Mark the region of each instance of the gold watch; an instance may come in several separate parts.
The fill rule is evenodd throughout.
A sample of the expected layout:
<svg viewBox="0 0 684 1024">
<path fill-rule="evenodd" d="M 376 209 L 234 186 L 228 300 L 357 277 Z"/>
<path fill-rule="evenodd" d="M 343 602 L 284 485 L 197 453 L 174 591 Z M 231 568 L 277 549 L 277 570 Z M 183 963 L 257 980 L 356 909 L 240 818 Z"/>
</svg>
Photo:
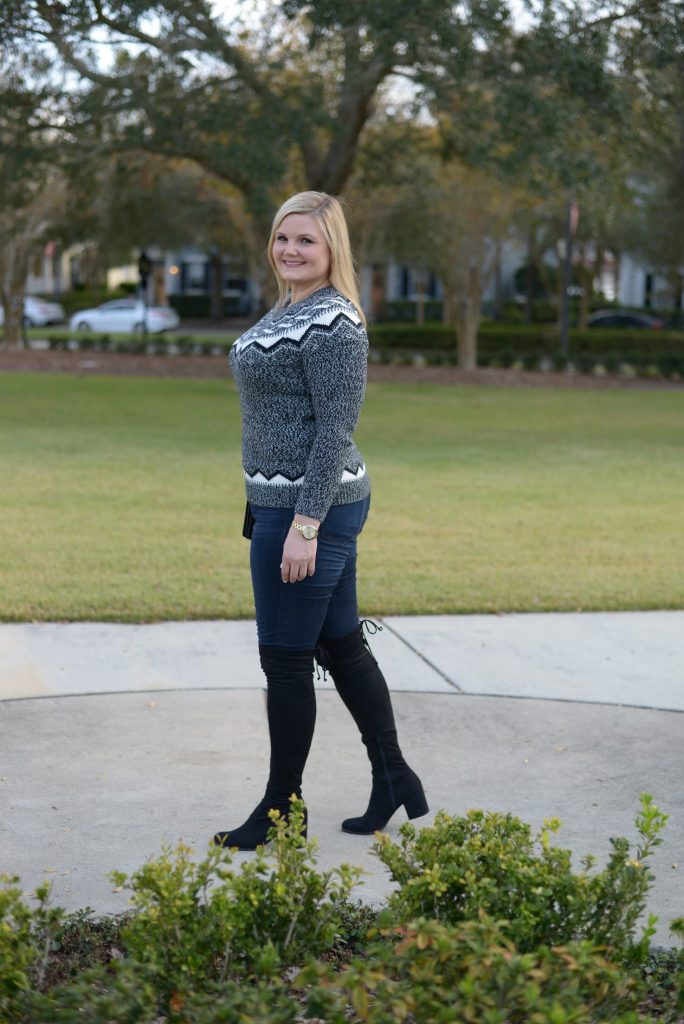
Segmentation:
<svg viewBox="0 0 684 1024">
<path fill-rule="evenodd" d="M 319 528 L 310 524 L 302 524 L 296 521 L 293 521 L 292 526 L 303 535 L 306 540 L 312 540 L 318 538 Z"/>
</svg>

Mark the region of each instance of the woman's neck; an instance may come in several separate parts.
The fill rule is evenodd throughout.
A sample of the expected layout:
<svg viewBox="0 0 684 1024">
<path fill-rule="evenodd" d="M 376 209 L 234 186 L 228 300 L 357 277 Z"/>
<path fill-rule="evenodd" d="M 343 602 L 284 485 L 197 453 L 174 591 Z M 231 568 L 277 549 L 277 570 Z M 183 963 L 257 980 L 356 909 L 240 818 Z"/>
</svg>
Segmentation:
<svg viewBox="0 0 684 1024">
<path fill-rule="evenodd" d="M 330 282 L 326 278 L 312 285 L 303 285 L 299 287 L 292 285 L 290 293 L 290 303 L 293 304 L 301 301 L 310 295 L 324 287 L 329 286 Z"/>
</svg>

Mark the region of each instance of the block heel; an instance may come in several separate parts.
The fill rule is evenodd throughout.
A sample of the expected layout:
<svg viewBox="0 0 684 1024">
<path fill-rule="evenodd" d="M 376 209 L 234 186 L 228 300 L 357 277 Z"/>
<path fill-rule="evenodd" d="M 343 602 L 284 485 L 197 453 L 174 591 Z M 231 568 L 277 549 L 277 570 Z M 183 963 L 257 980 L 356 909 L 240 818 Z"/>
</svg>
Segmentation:
<svg viewBox="0 0 684 1024">
<path fill-rule="evenodd" d="M 423 790 L 421 785 L 421 789 L 404 802 L 404 808 L 408 818 L 411 819 L 421 817 L 429 812 L 429 807 Z"/>
</svg>

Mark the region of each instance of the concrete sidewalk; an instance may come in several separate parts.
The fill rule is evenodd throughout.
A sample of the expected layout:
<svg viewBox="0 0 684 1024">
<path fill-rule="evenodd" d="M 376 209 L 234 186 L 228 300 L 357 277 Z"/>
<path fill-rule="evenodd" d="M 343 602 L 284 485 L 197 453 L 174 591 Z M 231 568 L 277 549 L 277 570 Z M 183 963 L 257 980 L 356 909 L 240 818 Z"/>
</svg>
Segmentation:
<svg viewBox="0 0 684 1024">
<path fill-rule="evenodd" d="M 125 910 L 126 894 L 116 892 L 106 876 L 113 868 L 130 871 L 181 837 L 201 852 L 216 829 L 239 825 L 263 792 L 267 755 L 263 681 L 258 665 L 254 622 L 198 622 L 133 626 L 97 623 L 0 625 L 0 872 L 19 874 L 27 891 L 50 877 L 56 902 L 70 910 L 89 905 L 98 913 Z M 403 748 L 424 782 L 432 813 L 416 824 L 428 824 L 439 807 L 458 814 L 473 806 L 512 812 L 538 827 L 550 815 L 565 822 L 558 841 L 578 854 L 606 855 L 611 835 L 633 835 L 639 792 L 648 791 L 671 817 L 652 866 L 657 878 L 649 907 L 662 918 L 656 941 L 670 945 L 667 923 L 684 910 L 684 612 L 437 617 L 388 617 L 370 642 L 391 686 Z M 371 852 L 371 839 L 342 834 L 340 819 L 364 811 L 369 790 L 369 768 L 355 727 L 329 682 L 318 682 L 318 721 L 303 786 L 322 867 L 350 861 L 369 872 L 358 896 L 379 903 L 392 888 L 385 870 Z M 400 809 L 386 830 L 395 836 L 404 815 Z"/>
</svg>

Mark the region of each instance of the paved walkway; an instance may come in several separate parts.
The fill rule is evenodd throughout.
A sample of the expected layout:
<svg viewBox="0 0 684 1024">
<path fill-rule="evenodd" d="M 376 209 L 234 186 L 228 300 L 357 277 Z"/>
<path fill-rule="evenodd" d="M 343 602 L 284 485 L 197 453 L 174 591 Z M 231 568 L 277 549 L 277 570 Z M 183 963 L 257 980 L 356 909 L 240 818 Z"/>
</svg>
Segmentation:
<svg viewBox="0 0 684 1024">
<path fill-rule="evenodd" d="M 180 836 L 201 852 L 214 830 L 239 824 L 263 791 L 267 744 L 263 681 L 255 652 L 254 622 L 195 622 L 138 626 L 96 623 L 0 625 L 0 871 L 19 874 L 27 891 L 51 877 L 55 902 L 72 910 L 89 904 L 97 913 L 125 910 L 126 898 L 105 877 L 114 868 L 131 871 Z M 371 643 L 390 683 L 403 747 L 424 781 L 432 813 L 442 807 L 455 814 L 472 807 L 512 811 L 538 827 L 545 817 L 557 815 L 565 822 L 559 841 L 577 854 L 606 855 L 610 835 L 633 835 L 639 792 L 648 790 L 670 817 L 664 841 L 653 860 L 656 881 L 649 908 L 662 917 L 656 941 L 671 945 L 666 923 L 684 910 L 684 612 L 387 617 Z M 369 874 L 357 895 L 377 904 L 391 891 L 386 871 L 371 852 L 371 839 L 342 834 L 338 821 L 365 808 L 370 771 L 354 725 L 329 682 L 318 682 L 318 720 L 304 788 L 322 868 L 345 861 L 361 865 Z M 395 835 L 404 813 L 399 811 L 386 830 Z"/>
</svg>

